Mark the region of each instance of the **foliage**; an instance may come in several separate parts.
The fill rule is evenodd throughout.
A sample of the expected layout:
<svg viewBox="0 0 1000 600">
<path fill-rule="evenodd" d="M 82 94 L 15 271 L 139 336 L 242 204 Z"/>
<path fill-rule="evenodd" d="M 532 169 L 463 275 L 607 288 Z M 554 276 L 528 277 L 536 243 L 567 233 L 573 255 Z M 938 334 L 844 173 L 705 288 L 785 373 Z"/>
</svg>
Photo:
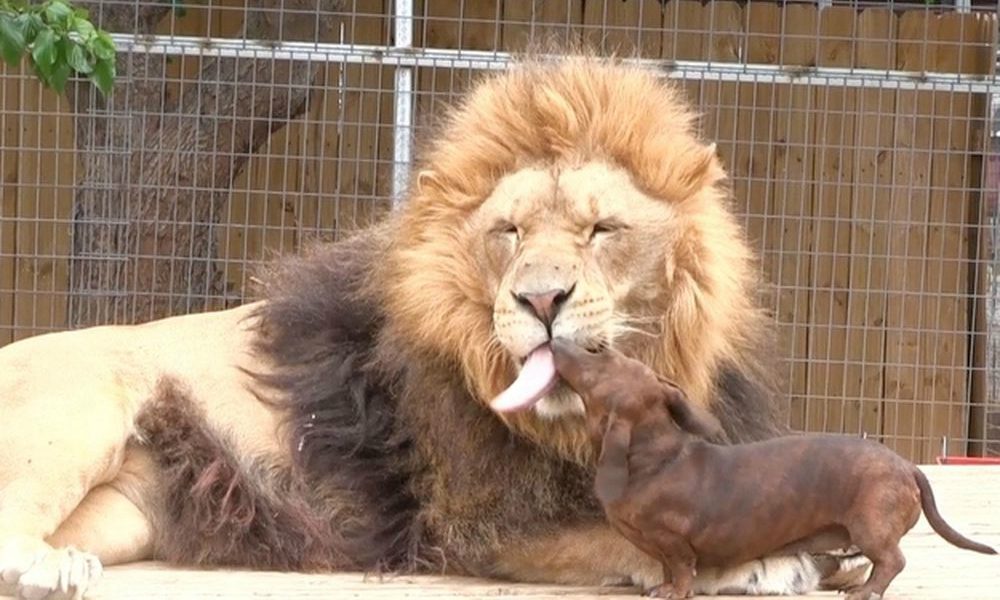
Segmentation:
<svg viewBox="0 0 1000 600">
<path fill-rule="evenodd" d="M 18 65 L 24 56 L 28 56 L 36 74 L 44 84 L 61 93 L 69 76 L 74 72 L 86 77 L 105 95 L 111 92 L 116 74 L 115 64 L 116 48 L 110 35 L 94 26 L 85 10 L 74 8 L 64 0 L 49 0 L 32 5 L 23 0 L 0 0 L 0 57 L 12 66 Z"/>
</svg>

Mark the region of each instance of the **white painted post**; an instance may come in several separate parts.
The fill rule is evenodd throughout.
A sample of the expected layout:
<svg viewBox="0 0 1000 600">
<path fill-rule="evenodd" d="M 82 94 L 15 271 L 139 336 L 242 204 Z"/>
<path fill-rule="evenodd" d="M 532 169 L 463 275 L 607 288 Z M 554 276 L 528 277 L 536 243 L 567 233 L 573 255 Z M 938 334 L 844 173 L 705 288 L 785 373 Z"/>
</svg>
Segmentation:
<svg viewBox="0 0 1000 600">
<path fill-rule="evenodd" d="M 395 70 L 394 95 L 394 152 L 392 194 L 392 204 L 394 209 L 399 208 L 405 199 L 412 158 L 413 80 L 413 66 L 396 65 Z M 413 16 L 413 7 L 412 0 L 395 0 L 393 46 L 396 51 L 412 50 Z"/>
</svg>

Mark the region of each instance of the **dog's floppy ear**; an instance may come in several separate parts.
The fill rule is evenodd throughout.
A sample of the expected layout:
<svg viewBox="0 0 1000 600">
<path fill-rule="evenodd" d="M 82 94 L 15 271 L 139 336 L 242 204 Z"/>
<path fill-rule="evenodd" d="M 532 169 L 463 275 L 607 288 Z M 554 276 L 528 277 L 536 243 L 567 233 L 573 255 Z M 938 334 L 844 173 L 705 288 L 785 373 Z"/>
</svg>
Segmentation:
<svg viewBox="0 0 1000 600">
<path fill-rule="evenodd" d="M 681 389 L 671 384 L 664 384 L 664 390 L 665 398 L 670 414 L 680 428 L 690 433 L 707 439 L 711 439 L 721 435 L 723 431 L 721 424 L 717 418 L 705 409 L 691 402 Z"/>
<path fill-rule="evenodd" d="M 608 425 L 603 438 L 601 453 L 598 462 L 597 472 L 595 480 L 595 490 L 597 498 L 604 504 L 613 502 L 622 496 L 629 480 L 629 470 L 628 457 L 631 440 L 631 424 L 625 419 L 619 418 L 613 414 L 608 418 Z"/>
</svg>

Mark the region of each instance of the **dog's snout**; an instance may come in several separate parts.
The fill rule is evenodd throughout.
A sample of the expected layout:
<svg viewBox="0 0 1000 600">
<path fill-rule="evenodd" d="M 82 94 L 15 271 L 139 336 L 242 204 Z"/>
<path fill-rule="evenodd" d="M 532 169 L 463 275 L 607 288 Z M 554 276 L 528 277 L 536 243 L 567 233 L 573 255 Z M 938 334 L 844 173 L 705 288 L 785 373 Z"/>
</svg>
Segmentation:
<svg viewBox="0 0 1000 600">
<path fill-rule="evenodd" d="M 575 285 L 567 289 L 553 289 L 539 293 L 526 293 L 514 294 L 515 299 L 518 303 L 527 308 L 548 328 L 555 319 L 561 309 L 575 289 Z"/>
</svg>

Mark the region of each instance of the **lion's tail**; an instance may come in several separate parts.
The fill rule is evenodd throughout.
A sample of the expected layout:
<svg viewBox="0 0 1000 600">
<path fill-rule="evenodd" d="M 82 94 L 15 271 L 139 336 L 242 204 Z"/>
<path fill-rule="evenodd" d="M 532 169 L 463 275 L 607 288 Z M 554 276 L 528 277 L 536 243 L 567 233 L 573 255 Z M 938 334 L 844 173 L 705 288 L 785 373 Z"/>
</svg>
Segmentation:
<svg viewBox="0 0 1000 600">
<path fill-rule="evenodd" d="M 331 514 L 322 514 L 324 503 L 310 496 L 311 490 L 287 468 L 274 468 L 252 459 L 240 460 L 232 453 L 230 445 L 208 426 L 201 410 L 175 381 L 160 381 L 155 397 L 137 418 L 137 437 L 152 453 L 161 471 L 162 493 L 161 522 L 157 524 L 157 558 L 183 564 L 229 566 L 283 570 L 350 568 L 354 566 L 338 549 L 339 545 Z"/>
<path fill-rule="evenodd" d="M 985 554 L 997 554 L 996 550 L 989 546 L 974 541 L 964 536 L 947 524 L 941 516 L 936 506 L 933 492 L 929 482 L 923 472 L 914 466 L 914 477 L 920 492 L 920 500 L 923 511 L 932 529 L 948 542 L 960 548 L 966 549 Z"/>
</svg>

